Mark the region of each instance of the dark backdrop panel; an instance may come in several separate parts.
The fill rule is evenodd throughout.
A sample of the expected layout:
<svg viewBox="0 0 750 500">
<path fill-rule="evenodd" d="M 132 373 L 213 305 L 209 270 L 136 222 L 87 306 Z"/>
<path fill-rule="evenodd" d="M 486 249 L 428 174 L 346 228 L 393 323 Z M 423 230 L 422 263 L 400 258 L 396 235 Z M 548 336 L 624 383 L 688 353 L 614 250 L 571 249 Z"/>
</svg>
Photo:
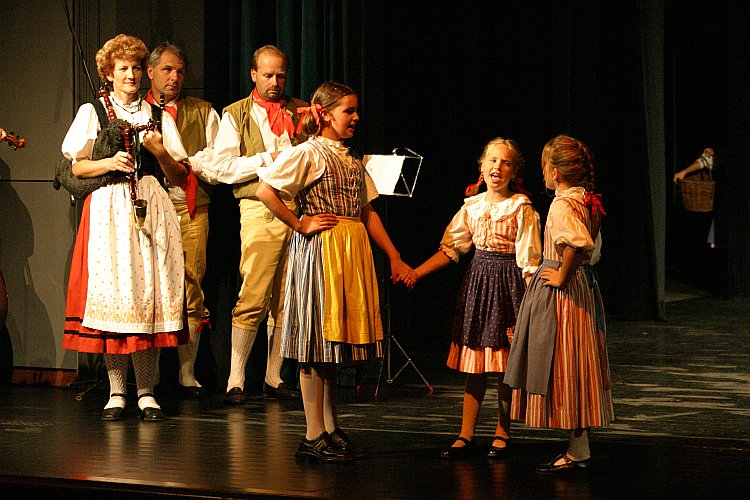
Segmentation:
<svg viewBox="0 0 750 500">
<path fill-rule="evenodd" d="M 534 194 L 533 201 L 544 220 L 550 200 L 543 189 L 539 156 L 544 143 L 558 133 L 569 133 L 589 143 L 598 160 L 598 184 L 609 214 L 603 227 L 604 255 L 599 267 L 608 313 L 640 317 L 654 314 L 653 250 L 650 233 L 649 185 L 642 100 L 641 55 L 637 11 L 631 6 L 601 6 L 597 3 L 564 4 L 505 2 L 483 3 L 481 9 L 468 9 L 463 5 L 441 5 L 413 2 L 385 13 L 390 35 L 384 45 L 386 82 L 383 89 L 385 97 L 386 143 L 395 145 L 406 144 L 426 157 L 415 197 L 389 204 L 390 231 L 407 261 L 416 265 L 436 251 L 444 228 L 462 204 L 464 186 L 477 179 L 477 160 L 485 143 L 496 136 L 515 138 L 526 155 L 525 184 Z M 424 280 L 410 296 L 411 330 L 434 345 L 446 346 L 462 267 L 454 266 Z"/>
<path fill-rule="evenodd" d="M 681 204 L 677 190 L 670 181 L 668 213 L 670 223 L 667 228 L 667 273 L 673 278 L 724 296 L 748 292 L 748 253 L 750 242 L 747 232 L 750 199 L 744 191 L 749 178 L 745 159 L 748 148 L 748 72 L 747 68 L 749 40 L 747 32 L 748 10 L 744 2 L 727 1 L 714 3 L 696 2 L 668 2 L 666 30 L 667 40 L 668 100 L 667 113 L 671 146 L 668 150 L 668 159 L 674 166 L 674 171 L 684 168 L 697 158 L 704 147 L 713 147 L 717 155 L 715 209 L 713 213 L 695 213 L 686 211 Z M 715 224 L 716 248 L 708 247 L 707 238 L 712 220 Z"/>
</svg>

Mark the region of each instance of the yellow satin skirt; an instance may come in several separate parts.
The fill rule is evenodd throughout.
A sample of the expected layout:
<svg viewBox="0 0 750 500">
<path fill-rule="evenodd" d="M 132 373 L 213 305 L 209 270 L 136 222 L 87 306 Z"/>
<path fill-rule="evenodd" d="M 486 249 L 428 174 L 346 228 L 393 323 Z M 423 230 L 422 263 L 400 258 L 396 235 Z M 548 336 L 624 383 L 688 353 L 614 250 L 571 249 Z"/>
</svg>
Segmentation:
<svg viewBox="0 0 750 500">
<path fill-rule="evenodd" d="M 383 334 L 377 278 L 368 234 L 360 219 L 339 217 L 339 224 L 332 229 L 321 233 L 324 288 L 323 336 L 327 341 L 351 344 L 368 344 L 383 339 Z"/>
</svg>

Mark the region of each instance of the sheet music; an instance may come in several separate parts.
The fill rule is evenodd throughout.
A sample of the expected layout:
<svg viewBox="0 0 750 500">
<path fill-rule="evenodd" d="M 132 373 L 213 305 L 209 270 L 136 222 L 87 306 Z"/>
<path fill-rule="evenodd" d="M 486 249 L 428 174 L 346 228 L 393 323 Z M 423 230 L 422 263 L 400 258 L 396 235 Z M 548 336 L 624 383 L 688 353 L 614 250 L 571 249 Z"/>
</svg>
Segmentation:
<svg viewBox="0 0 750 500">
<path fill-rule="evenodd" d="M 365 155 L 363 159 L 364 165 L 374 182 L 379 194 L 384 195 L 391 195 L 395 194 L 395 188 L 400 176 L 405 156 L 393 155 Z"/>
</svg>

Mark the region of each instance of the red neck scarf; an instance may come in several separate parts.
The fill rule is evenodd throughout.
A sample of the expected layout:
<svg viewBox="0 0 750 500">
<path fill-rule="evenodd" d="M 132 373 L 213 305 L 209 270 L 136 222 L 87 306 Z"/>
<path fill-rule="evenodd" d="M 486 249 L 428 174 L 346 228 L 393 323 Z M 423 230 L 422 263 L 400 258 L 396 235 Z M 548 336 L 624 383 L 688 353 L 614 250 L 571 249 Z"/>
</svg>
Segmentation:
<svg viewBox="0 0 750 500">
<path fill-rule="evenodd" d="M 282 99 L 276 102 L 267 101 L 263 99 L 255 88 L 251 95 L 254 103 L 264 108 L 267 113 L 272 132 L 277 136 L 281 136 L 286 129 L 290 138 L 294 137 L 294 125 L 293 120 L 285 108 L 286 99 Z"/>
</svg>

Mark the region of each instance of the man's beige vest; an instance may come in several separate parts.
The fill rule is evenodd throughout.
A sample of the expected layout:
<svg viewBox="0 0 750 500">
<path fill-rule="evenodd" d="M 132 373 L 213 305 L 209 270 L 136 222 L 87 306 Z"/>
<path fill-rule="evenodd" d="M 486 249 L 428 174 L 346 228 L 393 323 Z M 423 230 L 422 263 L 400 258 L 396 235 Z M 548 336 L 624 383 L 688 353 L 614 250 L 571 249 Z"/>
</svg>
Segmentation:
<svg viewBox="0 0 750 500">
<path fill-rule="evenodd" d="M 177 124 L 176 124 L 188 156 L 193 156 L 199 151 L 203 150 L 207 145 L 206 138 L 206 127 L 212 108 L 210 103 L 201 99 L 191 96 L 187 96 L 178 101 Z M 204 182 L 199 180 L 199 184 L 197 192 L 197 206 L 201 207 L 209 204 L 210 200 L 208 193 L 209 186 Z"/>
<path fill-rule="evenodd" d="M 226 107 L 224 111 L 232 116 L 239 128 L 240 138 L 240 155 L 245 156 L 251 156 L 265 151 L 265 147 L 260 129 L 252 117 L 251 113 L 253 102 L 251 95 Z M 258 178 L 253 180 L 233 185 L 233 191 L 236 198 L 247 198 L 254 197 L 259 182 Z M 296 129 L 299 122 L 300 116 L 297 112 L 297 107 L 308 106 L 305 102 L 292 98 L 287 98 L 286 110 L 291 114 Z M 300 134 L 291 138 L 292 145 L 296 145 L 306 140 L 307 136 Z"/>
</svg>

